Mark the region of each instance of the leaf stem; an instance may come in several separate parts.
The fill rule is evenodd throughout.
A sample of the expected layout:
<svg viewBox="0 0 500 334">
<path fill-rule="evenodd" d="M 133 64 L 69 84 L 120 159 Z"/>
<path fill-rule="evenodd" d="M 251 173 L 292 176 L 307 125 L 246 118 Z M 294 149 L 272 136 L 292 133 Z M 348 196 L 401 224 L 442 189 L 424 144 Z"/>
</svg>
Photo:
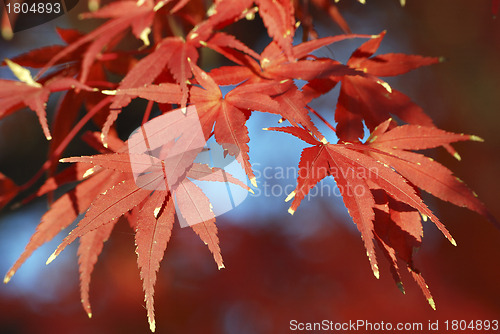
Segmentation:
<svg viewBox="0 0 500 334">
<path fill-rule="evenodd" d="M 333 131 L 336 132 L 336 129 L 322 116 L 316 111 L 312 108 L 310 106 L 306 105 L 306 108 L 310 111 L 322 121 Z"/>
<path fill-rule="evenodd" d="M 180 26 L 172 15 L 168 15 L 167 18 L 168 27 L 170 30 L 173 36 L 181 37 L 184 41 L 185 39 L 185 34 L 181 26 Z"/>
<path fill-rule="evenodd" d="M 141 125 L 143 125 L 149 120 L 151 113 L 154 102 L 154 101 L 149 100 L 143 118 Z"/>
<path fill-rule="evenodd" d="M 91 87 L 95 87 L 95 88 L 99 87 L 103 87 L 108 88 L 111 90 L 117 89 L 115 88 L 117 87 L 116 83 L 109 82 L 105 81 L 87 81 L 86 84 L 87 85 Z"/>
<path fill-rule="evenodd" d="M 20 191 L 23 191 L 31 187 L 44 173 L 47 170 L 51 167 L 53 163 L 62 153 L 76 135 L 83 127 L 87 122 L 109 103 L 110 103 L 113 96 L 107 96 L 86 113 L 84 117 L 76 124 L 64 139 L 54 151 L 47 161 L 43 164 L 39 171 L 28 181 L 24 184 L 20 186 Z"/>
</svg>

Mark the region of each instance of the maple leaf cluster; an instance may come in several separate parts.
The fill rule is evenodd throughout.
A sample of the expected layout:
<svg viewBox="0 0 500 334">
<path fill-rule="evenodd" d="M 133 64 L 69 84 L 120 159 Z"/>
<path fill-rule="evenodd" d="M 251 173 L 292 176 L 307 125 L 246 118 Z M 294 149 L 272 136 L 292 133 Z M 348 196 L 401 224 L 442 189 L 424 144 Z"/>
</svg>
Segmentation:
<svg viewBox="0 0 500 334">
<path fill-rule="evenodd" d="M 172 232 L 178 205 L 182 217 L 208 247 L 219 269 L 224 267 L 212 207 L 204 192 L 190 180 L 229 181 L 251 191 L 244 183 L 209 166 L 194 161 L 196 154 L 187 154 L 173 164 L 145 155 L 139 161 L 154 160 L 144 182 L 158 186 L 140 187 L 133 175 L 128 144 L 118 138 L 115 124 L 122 110 L 137 98 L 148 100 L 141 126 L 148 122 L 160 122 L 161 115 L 150 120 L 154 103 L 165 116 L 177 108 L 195 106 L 205 141 L 214 138 L 227 154 L 236 157 L 254 188 L 258 185 L 250 160 L 247 121 L 254 112 L 278 114 L 286 126 L 263 129 L 287 133 L 311 145 L 301 152 L 296 188 L 285 200 L 292 200 L 289 212 L 294 213 L 310 190 L 326 177 L 334 177 L 348 211 L 361 234 L 374 275 L 380 277 L 375 245 L 389 261 L 391 273 L 401 290 L 400 264 L 407 268 L 433 308 L 434 301 L 422 276 L 413 263 L 414 250 L 422 243 L 422 221 L 431 220 L 454 245 L 454 240 L 446 228 L 422 200 L 420 189 L 453 204 L 471 209 L 495 221 L 474 193 L 446 167 L 417 151 L 443 146 L 457 158 L 461 157 L 450 144 L 461 141 L 482 141 L 479 137 L 440 131 L 426 113 L 408 97 L 390 86 L 382 77 L 397 76 L 421 67 L 439 63 L 441 58 L 394 53 L 375 55 L 386 34 L 353 35 L 335 5 L 328 1 L 314 0 L 311 5 L 324 10 L 347 34 L 319 38 L 307 2 L 284 0 L 216 0 L 208 8 L 202 0 L 114 1 L 99 9 L 96 1 L 89 2 L 94 11 L 81 15 L 82 19 L 105 19 L 93 31 L 84 34 L 72 29 L 57 29 L 64 44 L 44 47 L 5 61 L 18 80 L 0 80 L 0 119 L 26 107 L 35 112 L 50 146 L 48 160 L 30 182 L 19 186 L 0 173 L 0 206 L 4 206 L 44 175 L 48 176 L 44 184 L 24 201 L 40 196 L 50 195 L 62 185 L 76 181 L 77 185 L 52 203 L 22 254 L 5 276 L 6 283 L 34 251 L 73 223 L 79 215 L 86 215 L 62 242 L 47 262 L 53 261 L 63 249 L 78 239 L 82 305 L 90 318 L 89 286 L 94 265 L 119 218 L 124 217 L 135 233 L 137 260 L 142 281 L 150 330 L 155 331 L 153 296 L 157 272 Z M 238 21 L 253 20 L 258 14 L 272 42 L 259 54 L 225 29 Z M 364 41 L 344 65 L 333 58 L 313 56 L 314 50 L 353 37 Z M 82 138 L 97 151 L 96 155 L 61 159 L 65 149 L 83 126 L 90 121 L 102 130 L 97 133 L 85 133 Z M 201 50 L 208 48 L 228 59 L 233 64 L 216 68 L 207 73 L 201 67 Z M 311 107 L 311 102 L 338 86 L 341 90 L 336 105 L 322 115 Z M 46 105 L 51 94 L 63 91 L 51 125 L 46 119 Z M 315 114 L 339 139 L 333 143 L 328 141 L 332 134 L 323 135 L 310 116 Z M 143 44 L 135 50 L 122 49 L 122 42 L 130 33 Z M 302 22 L 302 42 L 294 44 L 294 38 Z M 175 182 L 165 186 L 167 174 L 174 175 Z M 57 173 L 59 162 L 73 164 Z M 224 96 L 220 86 L 235 86 Z M 35 78 L 26 67 L 40 69 Z M 184 143 L 180 140 L 166 145 L 171 148 Z M 87 111 L 80 119 L 81 106 Z M 363 141 L 365 130 L 371 134 Z M 297 79 L 306 83 L 300 88 Z M 335 120 L 335 128 L 327 119 Z"/>
</svg>

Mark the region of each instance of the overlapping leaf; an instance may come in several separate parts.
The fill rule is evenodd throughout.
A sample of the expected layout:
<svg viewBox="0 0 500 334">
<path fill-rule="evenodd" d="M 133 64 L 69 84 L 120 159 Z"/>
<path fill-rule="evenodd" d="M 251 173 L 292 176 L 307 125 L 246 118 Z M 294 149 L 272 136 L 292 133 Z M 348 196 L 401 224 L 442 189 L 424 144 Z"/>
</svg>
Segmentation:
<svg viewBox="0 0 500 334">
<path fill-rule="evenodd" d="M 337 124 L 337 135 L 341 140 L 353 142 L 359 141 L 364 136 L 363 123 L 371 130 L 394 114 L 407 123 L 429 126 L 433 126 L 432 120 L 425 114 L 421 108 L 410 100 L 407 96 L 392 88 L 378 76 L 391 76 L 400 75 L 417 68 L 437 63 L 441 60 L 436 57 L 424 57 L 412 55 L 398 54 L 391 53 L 372 57 L 379 47 L 386 33 L 384 32 L 366 42 L 353 52 L 346 65 L 366 74 L 362 76 L 348 76 L 324 78 L 319 78 L 306 85 L 304 89 L 308 94 L 308 98 L 314 98 L 325 93 L 334 87 L 338 81 L 342 83 L 335 113 L 335 120 Z"/>
<path fill-rule="evenodd" d="M 85 83 L 90 72 L 91 65 L 95 62 L 102 50 L 107 46 L 114 43 L 114 40 L 130 27 L 136 37 L 142 39 L 147 46 L 149 42 L 148 36 L 155 12 L 155 4 L 153 0 L 147 0 L 140 3 L 133 1 L 121 1 L 110 4 L 95 12 L 84 15 L 85 18 L 109 18 L 111 19 L 93 31 L 80 37 L 54 56 L 50 61 L 46 63 L 40 75 L 82 46 L 88 44 L 83 55 L 81 66 L 80 82 Z"/>
<path fill-rule="evenodd" d="M 382 124 L 369 141 L 369 146 L 381 151 L 370 151 L 370 155 L 394 168 L 409 181 L 423 190 L 441 199 L 477 212 L 495 222 L 495 218 L 491 215 L 484 204 L 480 201 L 475 193 L 467 187 L 465 183 L 453 175 L 449 169 L 434 160 L 419 153 L 410 152 L 410 150 L 420 150 L 432 148 L 460 141 L 483 141 L 478 136 L 451 133 L 432 127 L 425 127 L 413 125 L 405 125 L 386 131 L 390 120 L 388 120 Z"/>
<path fill-rule="evenodd" d="M 285 86 L 282 83 L 290 79 L 314 80 L 331 76 L 356 76 L 364 74 L 330 59 L 318 59 L 314 60 L 304 59 L 313 51 L 326 45 L 341 41 L 345 39 L 360 37 L 371 37 L 366 35 L 342 35 L 340 36 L 328 37 L 301 43 L 291 49 L 296 60 L 290 61 L 274 41 L 264 49 L 260 57 L 260 67 L 255 61 L 251 61 L 247 66 L 231 66 L 214 69 L 210 73 L 210 77 L 220 85 L 234 85 L 243 82 L 247 84 L 264 83 L 268 85 L 275 81 L 275 87 L 270 87 L 270 91 L 273 98 L 280 106 L 277 113 L 294 125 L 299 125 L 311 130 L 320 141 L 323 137 L 319 133 L 308 114 L 307 103 L 313 99 L 305 94 L 294 85 L 290 84 Z M 272 109 L 267 111 L 273 113 Z"/>
<path fill-rule="evenodd" d="M 216 140 L 230 155 L 235 156 L 241 154 L 243 161 L 243 165 L 245 172 L 251 181 L 255 186 L 256 180 L 249 159 L 248 151 L 249 153 L 248 142 L 249 142 L 248 131 L 245 124 L 253 110 L 278 113 L 279 105 L 264 91 L 271 86 L 258 84 L 252 85 L 242 85 L 232 90 L 223 98 L 222 94 L 218 86 L 215 82 L 209 75 L 194 64 L 190 64 L 197 80 L 205 89 L 193 86 L 190 93 L 191 103 L 195 105 L 199 114 L 201 127 L 207 139 L 211 136 L 212 128 L 214 129 L 214 135 Z"/>
<path fill-rule="evenodd" d="M 19 268 L 33 252 L 42 245 L 51 240 L 64 229 L 71 225 L 78 215 L 85 212 L 90 204 L 96 196 L 100 194 L 112 180 L 109 173 L 101 173 L 90 179 L 82 182 L 73 190 L 63 195 L 52 205 L 50 210 L 43 216 L 40 223 L 21 256 L 9 270 L 3 281 L 7 283 Z"/>
<path fill-rule="evenodd" d="M 29 71 L 17 64 L 7 60 L 9 66 L 20 81 L 15 81 L 0 79 L 0 100 L 1 104 L 0 111 L 0 118 L 4 117 L 21 108 L 27 106 L 36 113 L 45 135 L 48 140 L 52 139 L 46 117 L 46 105 L 49 98 L 50 94 L 54 92 L 76 88 L 91 91 L 91 88 L 74 79 L 66 77 L 58 77 L 51 79 L 43 84 L 43 85 L 33 80 Z"/>
<path fill-rule="evenodd" d="M 175 213 L 173 199 L 162 192 L 156 192 L 149 197 L 140 212 L 135 237 L 137 247 L 136 251 L 138 258 L 138 263 L 141 273 L 145 294 L 146 307 L 148 311 L 148 320 L 150 324 L 151 331 L 155 331 L 154 304 L 153 299 L 156 276 L 168 242 L 170 238 L 175 218 Z"/>
<path fill-rule="evenodd" d="M 207 42 L 200 39 L 199 31 L 199 27 L 195 26 L 189 33 L 186 40 L 178 37 L 168 37 L 159 43 L 154 51 L 137 63 L 135 67 L 127 74 L 118 87 L 122 91 L 136 88 L 141 90 L 147 85 L 152 84 L 167 67 L 175 81 L 177 88 L 172 88 L 177 90 L 180 89 L 180 98 L 173 98 L 166 100 L 158 101 L 158 99 L 137 95 L 152 100 L 163 103 L 175 103 L 185 107 L 188 99 L 188 85 L 189 80 L 192 76 L 190 62 L 198 62 L 198 48 L 202 46 L 206 46 L 226 56 L 232 60 L 238 61 L 238 58 L 248 58 L 247 54 L 255 57 L 259 57 L 254 51 L 247 47 L 233 36 L 222 33 L 207 34 Z M 116 120 L 122 108 L 130 103 L 131 97 L 127 94 L 118 94 L 110 107 L 110 113 L 103 128 L 103 142 L 106 142 L 108 132 Z"/>
<path fill-rule="evenodd" d="M 420 245 L 421 239 L 420 216 L 431 219 L 452 244 L 456 244 L 447 229 L 422 201 L 412 184 L 442 199 L 457 205 L 469 208 L 495 221 L 484 205 L 471 190 L 445 167 L 429 158 L 409 150 L 427 149 L 467 140 L 480 140 L 475 136 L 449 133 L 434 127 L 426 127 L 415 125 L 407 125 L 399 126 L 387 131 L 392 121 L 388 119 L 374 130 L 367 145 L 355 144 L 329 144 L 318 141 L 308 132 L 301 128 L 293 127 L 272 128 L 268 129 L 292 134 L 314 146 L 304 149 L 299 164 L 299 173 L 295 190 L 285 200 L 294 199 L 289 210 L 291 214 L 295 212 L 303 199 L 316 184 L 329 175 L 334 177 L 348 211 L 361 233 L 375 276 L 379 275 L 373 240 L 374 236 L 391 263 L 391 270 L 396 281 L 402 287 L 396 255 L 405 261 L 412 275 L 423 291 L 431 306 L 435 307 L 434 301 L 421 274 L 413 267 L 412 250 Z"/>
<path fill-rule="evenodd" d="M 256 3 L 259 9 L 259 13 L 267 29 L 269 34 L 277 43 L 289 59 L 293 59 L 294 57 L 292 49 L 292 44 L 295 31 L 295 19 L 293 11 L 294 9 L 292 3 L 287 0 L 277 0 L 273 1 L 263 0 L 255 0 Z"/>
<path fill-rule="evenodd" d="M 212 253 L 220 270 L 223 266 L 214 214 L 209 200 L 200 188 L 188 179 L 236 183 L 246 189 L 250 190 L 245 184 L 217 168 L 212 168 L 192 161 L 195 157 L 188 155 L 182 155 L 183 159 L 189 159 L 189 162 L 176 161 L 173 165 L 180 165 L 186 170 L 175 174 L 176 178 L 167 177 L 171 172 L 169 159 L 161 161 L 153 156 L 145 154 L 138 157 L 129 152 L 63 159 L 64 162 L 75 162 L 79 165 L 92 166 L 85 174 L 100 172 L 95 176 L 84 182 L 90 182 L 102 175 L 108 179 L 107 184 L 96 183 L 102 194 L 91 194 L 92 202 L 84 217 L 77 226 L 62 242 L 46 263 L 53 261 L 61 251 L 78 238 L 80 238 L 79 259 L 80 265 L 82 302 L 87 314 L 91 315 L 88 293 L 91 272 L 101 250 L 103 242 L 108 238 L 117 219 L 132 210 L 139 210 L 132 224 L 135 228 L 138 262 L 144 287 L 146 305 L 151 331 L 155 329 L 153 298 L 156 274 L 170 235 L 175 216 L 174 198 L 182 217 L 206 245 Z M 147 171 L 140 183 L 134 174 L 132 164 L 142 164 L 141 170 Z M 190 142 L 191 138 L 185 136 L 172 143 L 166 143 L 168 149 L 173 150 L 169 145 L 179 145 L 184 148 L 183 141 Z M 150 122 L 164 122 L 160 118 Z M 152 148 L 158 146 L 151 140 Z M 110 172 L 114 177 L 109 179 Z M 171 184 L 172 178 L 176 181 Z"/>
</svg>

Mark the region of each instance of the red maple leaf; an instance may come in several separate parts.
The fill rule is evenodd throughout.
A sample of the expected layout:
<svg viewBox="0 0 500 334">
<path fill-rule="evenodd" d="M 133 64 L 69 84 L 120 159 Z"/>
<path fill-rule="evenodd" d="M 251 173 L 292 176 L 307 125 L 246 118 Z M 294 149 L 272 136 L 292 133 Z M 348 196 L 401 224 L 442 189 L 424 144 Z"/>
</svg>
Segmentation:
<svg viewBox="0 0 500 334">
<path fill-rule="evenodd" d="M 65 93 L 58 104 L 55 114 L 51 134 L 52 138 L 49 149 L 49 159 L 52 164 L 49 172 L 53 173 L 61 153 L 61 149 L 72 138 L 68 137 L 72 130 L 80 112 L 81 105 L 84 104 L 94 123 L 101 128 L 104 123 L 104 118 L 97 113 L 110 103 L 103 103 L 102 95 L 94 91 L 79 91 L 80 85 L 76 85 L 77 90 L 71 90 Z M 116 86 L 107 81 L 107 71 L 123 75 L 136 61 L 131 52 L 112 50 L 117 42 L 108 44 L 108 49 L 100 54 L 90 68 L 86 83 L 93 87 L 110 89 Z M 54 65 L 65 65 L 63 66 L 54 66 L 54 71 L 39 80 L 42 84 L 56 77 L 75 77 L 79 79 L 82 62 L 86 48 L 90 42 L 80 44 L 80 46 L 56 61 Z M 56 57 L 68 47 L 63 45 L 52 45 L 30 51 L 13 58 L 12 61 L 22 66 L 37 68 L 43 68 L 52 58 Z M 63 41 L 67 44 L 77 43 L 84 35 L 76 30 L 58 28 L 57 32 Z"/>
<path fill-rule="evenodd" d="M 215 222 L 215 216 L 211 209 L 211 204 L 200 188 L 190 181 L 186 180 L 170 191 L 157 190 L 153 192 L 150 190 L 139 188 L 130 171 L 129 154 L 113 154 L 92 157 L 71 158 L 63 160 L 69 162 L 90 163 L 96 166 L 117 171 L 125 169 L 124 173 L 112 173 L 117 176 L 118 182 L 95 199 L 92 203 L 84 218 L 72 232 L 65 239 L 49 259 L 47 263 L 51 262 L 64 248 L 80 237 L 79 257 L 82 292 L 82 302 L 87 313 L 91 316 L 90 304 L 88 300 L 88 288 L 92 269 L 102 248 L 102 243 L 108 238 L 111 231 L 118 218 L 138 206 L 139 212 L 136 221 L 130 223 L 135 227 L 135 237 L 137 248 L 138 262 L 144 287 L 146 304 L 151 330 L 155 329 L 153 297 L 157 271 L 170 237 L 175 217 L 174 196 L 182 214 L 194 231 L 209 248 L 220 270 L 223 266 Z M 214 169 L 204 165 L 194 164 L 186 176 L 206 180 L 203 176 L 210 175 L 209 181 L 227 181 L 236 183 L 248 189 L 245 185 L 233 178 L 228 174 L 219 177 Z M 152 173 L 149 182 L 165 182 L 165 178 Z M 107 174 L 103 175 L 108 178 Z"/>
<path fill-rule="evenodd" d="M 399 289 L 404 293 L 404 289 L 398 264 L 398 259 L 401 259 L 405 263 L 408 270 L 421 289 L 432 308 L 435 308 L 435 303 L 427 285 L 419 270 L 415 268 L 413 261 L 413 257 L 415 250 L 419 249 L 422 240 L 423 232 L 420 213 L 413 208 L 392 198 L 382 189 L 373 185 L 372 193 L 376 202 L 374 209 L 376 224 L 374 224 L 374 234 L 378 244 L 384 255 L 389 260 L 391 273 Z"/>
<path fill-rule="evenodd" d="M 0 79 L 0 99 L 1 103 L 0 112 L 0 118 L 4 117 L 25 106 L 28 107 L 36 113 L 46 138 L 49 140 L 52 138 L 47 121 L 45 107 L 51 93 L 76 88 L 91 91 L 91 88 L 72 78 L 66 77 L 56 77 L 48 80 L 42 84 L 33 80 L 29 71 L 19 65 L 8 60 L 6 60 L 13 72 L 22 81 L 15 81 Z"/>
<path fill-rule="evenodd" d="M 447 168 L 427 157 L 408 151 L 427 149 L 467 140 L 481 140 L 475 136 L 449 133 L 435 128 L 412 125 L 403 125 L 387 131 L 392 120 L 388 119 L 372 132 L 370 139 L 365 145 L 355 143 L 345 144 L 330 144 L 325 141 L 320 142 L 304 129 L 296 127 L 269 128 L 265 130 L 279 131 L 291 134 L 314 146 L 304 149 L 299 163 L 299 173 L 295 190 L 287 196 L 286 201 L 294 199 L 288 212 L 292 214 L 296 211 L 302 200 L 317 183 L 328 176 L 334 177 L 348 211 L 361 233 L 374 274 L 378 278 L 379 272 L 373 239 L 376 239 L 391 262 L 392 271 L 397 283 L 401 281 L 396 259 L 396 254 L 406 262 L 412 275 L 423 291 L 431 306 L 435 307 L 433 299 L 420 273 L 413 267 L 411 250 L 419 245 L 421 240 L 420 216 L 431 219 L 452 244 L 456 245 L 455 241 L 442 223 L 427 207 L 412 185 L 459 206 L 463 206 L 482 214 L 495 222 L 494 219 L 477 197 L 463 182 L 453 176 Z"/>
<path fill-rule="evenodd" d="M 314 26 L 313 17 L 308 2 L 295 2 L 295 11 L 297 18 L 301 23 L 302 31 L 302 41 L 305 42 L 310 38 L 315 39 L 319 36 Z M 320 10 L 327 13 L 334 22 L 342 29 L 344 33 L 351 33 L 351 31 L 348 24 L 343 17 L 338 9 L 337 5 L 327 0 L 313 0 L 312 3 L 315 6 Z"/>
<path fill-rule="evenodd" d="M 274 82 L 274 87 L 270 87 L 271 96 L 280 106 L 277 113 L 294 125 L 300 125 L 312 131 L 319 140 L 323 138 L 310 118 L 307 104 L 312 98 L 305 94 L 290 82 L 286 85 L 282 85 L 291 79 L 314 80 L 319 80 L 324 77 L 335 76 L 362 75 L 364 74 L 331 59 L 323 58 L 306 59 L 313 51 L 326 45 L 341 41 L 345 39 L 360 37 L 371 37 L 366 35 L 339 35 L 341 36 L 328 37 L 305 42 L 293 47 L 292 50 L 295 60 L 291 61 L 285 55 L 275 42 L 271 42 L 264 50 L 260 56 L 260 65 L 252 59 L 249 63 L 239 66 L 229 66 L 213 69 L 210 73 L 210 77 L 220 85 L 233 85 L 241 83 L 246 84 L 265 83 L 269 85 Z"/>
<path fill-rule="evenodd" d="M 311 99 L 325 93 L 334 87 L 338 81 L 342 84 L 335 113 L 335 120 L 338 124 L 336 129 L 337 135 L 341 140 L 355 142 L 364 137 L 363 121 L 370 130 L 374 129 L 377 125 L 389 118 L 392 113 L 408 123 L 430 126 L 434 126 L 432 120 L 424 113 L 422 109 L 411 101 L 407 96 L 392 88 L 379 77 L 399 75 L 420 67 L 438 63 L 441 59 L 434 57 L 426 57 L 411 55 L 391 53 L 372 57 L 378 48 L 385 35 L 384 32 L 366 42 L 353 53 L 347 63 L 348 66 L 366 74 L 365 76 L 347 76 L 316 80 L 308 84 L 303 88 Z"/>
<path fill-rule="evenodd" d="M 206 36 L 209 29 L 204 30 L 204 36 L 208 38 L 206 42 L 202 40 L 199 33 L 200 26 L 195 26 L 186 37 L 186 40 L 178 37 L 168 37 L 159 43 L 154 51 L 137 63 L 121 82 L 118 88 L 122 91 L 133 88 L 143 88 L 147 85 L 152 84 L 162 73 L 167 68 L 177 84 L 180 90 L 181 95 L 180 99 L 169 100 L 161 103 L 179 103 L 181 107 L 185 107 L 188 99 L 188 84 L 189 80 L 192 76 L 190 62 L 198 62 L 198 48 L 205 46 L 210 48 L 224 55 L 230 59 L 238 62 L 239 57 L 248 58 L 245 53 L 255 57 L 259 57 L 259 55 L 239 41 L 233 36 L 218 32 Z M 103 142 L 106 143 L 107 135 L 111 127 L 116 120 L 122 108 L 129 104 L 131 99 L 128 95 L 120 94 L 114 100 L 110 107 L 110 113 L 103 127 Z"/>
<path fill-rule="evenodd" d="M 254 186 L 256 181 L 249 160 L 248 131 L 245 125 L 252 111 L 256 110 L 266 112 L 279 113 L 279 104 L 270 97 L 268 92 L 274 88 L 276 84 L 272 82 L 242 85 L 235 88 L 223 97 L 221 90 L 214 80 L 197 66 L 191 62 L 191 68 L 197 81 L 203 88 L 192 86 L 190 92 L 190 104 L 196 106 L 203 132 L 207 140 L 212 136 L 212 129 L 216 140 L 230 155 L 235 156 L 241 155 L 241 163 Z M 158 85 L 147 85 L 141 88 L 120 89 L 112 93 L 118 96 L 124 96 L 128 99 L 135 97 L 140 97 L 161 103 L 179 103 L 182 93 L 177 85 L 167 83 Z"/>
<path fill-rule="evenodd" d="M 41 68 L 56 55 L 65 49 L 65 45 L 51 45 L 32 50 L 24 54 L 19 55 L 11 59 L 14 62 L 24 67 Z M 72 43 L 82 37 L 82 34 L 73 29 L 67 29 L 57 28 L 56 31 L 60 38 L 67 44 Z M 68 63 L 75 61 L 82 49 L 80 48 L 57 61 L 54 65 L 66 64 L 70 66 Z M 7 65 L 5 62 L 1 65 Z"/>
<path fill-rule="evenodd" d="M 209 200 L 200 188 L 190 180 L 196 180 L 234 183 L 250 191 L 246 185 L 220 169 L 193 162 L 197 154 L 177 154 L 176 147 L 189 151 L 193 139 L 188 136 L 181 136 L 174 141 L 166 143 L 162 149 L 174 151 L 173 157 L 161 161 L 150 155 L 138 156 L 129 152 L 119 142 L 113 143 L 113 149 L 119 152 L 85 157 L 66 158 L 62 162 L 76 162 L 73 168 L 64 171 L 47 181 L 37 195 L 41 195 L 56 188 L 63 183 L 75 180 L 83 180 L 76 188 L 55 201 L 50 210 L 46 213 L 24 252 L 9 271 L 3 281 L 7 282 L 32 252 L 71 224 L 78 215 L 85 212 L 85 216 L 59 246 L 47 262 L 51 262 L 68 245 L 80 237 L 80 245 L 78 251 L 80 271 L 82 305 L 91 317 L 89 297 L 90 276 L 104 243 L 109 237 L 118 219 L 132 210 L 137 210 L 137 215 L 128 215 L 129 222 L 135 230 L 138 259 L 138 263 L 143 281 L 149 322 L 153 331 L 155 327 L 153 297 L 157 271 L 171 233 L 176 212 L 175 201 L 179 212 L 193 230 L 210 249 L 219 268 L 223 268 L 214 214 Z M 164 126 L 164 120 L 160 117 L 149 122 L 153 136 L 149 138 L 152 151 L 159 147 L 154 138 L 156 128 Z M 143 165 L 142 169 L 146 172 L 140 181 L 134 173 L 133 164 Z M 177 137 L 171 130 L 180 130 L 177 122 L 164 130 Z"/>
<path fill-rule="evenodd" d="M 110 18 L 110 20 L 93 31 L 82 36 L 59 52 L 46 63 L 42 70 L 38 75 L 42 75 L 47 69 L 53 66 L 84 45 L 88 44 L 84 51 L 81 66 L 80 82 L 85 83 L 90 72 L 91 66 L 105 47 L 116 43 L 115 39 L 120 37 L 130 27 L 134 35 L 143 40 L 144 44 L 149 45 L 149 41 L 148 37 L 155 12 L 165 3 L 160 2 L 157 8 L 154 0 L 147 0 L 139 3 L 135 1 L 121 1 L 110 4 L 92 13 L 88 13 L 82 16 L 84 18 Z"/>
<path fill-rule="evenodd" d="M 495 218 L 489 213 L 485 205 L 480 201 L 475 193 L 461 180 L 453 175 L 450 170 L 434 160 L 421 154 L 412 152 L 410 150 L 420 150 L 433 148 L 459 141 L 483 141 L 478 136 L 450 133 L 436 128 L 413 125 L 404 125 L 388 130 L 391 118 L 377 127 L 368 140 L 368 146 L 384 152 L 369 151 L 370 155 L 386 164 L 391 166 L 415 186 L 441 199 L 477 212 L 494 222 Z"/>
<path fill-rule="evenodd" d="M 264 112 L 269 112 L 278 113 L 279 104 L 266 93 L 274 84 L 257 84 L 241 85 L 231 90 L 224 98 L 219 87 L 211 77 L 197 66 L 191 62 L 192 69 L 198 82 L 202 85 L 204 89 L 194 86 L 190 90 L 190 102 L 195 105 L 198 111 L 202 128 L 206 138 L 210 137 L 213 129 L 216 141 L 231 155 L 234 156 L 241 154 L 242 159 L 241 163 L 247 175 L 254 186 L 256 186 L 256 179 L 249 161 L 249 153 L 248 142 L 249 142 L 248 131 L 245 125 L 252 111 L 256 110 Z"/>
<path fill-rule="evenodd" d="M 289 59 L 293 59 L 294 57 L 292 49 L 292 44 L 295 33 L 295 24 L 294 9 L 292 3 L 287 0 L 255 0 L 256 3 L 259 9 L 259 13 L 268 31 L 270 37 L 272 37 L 280 47 Z"/>
</svg>

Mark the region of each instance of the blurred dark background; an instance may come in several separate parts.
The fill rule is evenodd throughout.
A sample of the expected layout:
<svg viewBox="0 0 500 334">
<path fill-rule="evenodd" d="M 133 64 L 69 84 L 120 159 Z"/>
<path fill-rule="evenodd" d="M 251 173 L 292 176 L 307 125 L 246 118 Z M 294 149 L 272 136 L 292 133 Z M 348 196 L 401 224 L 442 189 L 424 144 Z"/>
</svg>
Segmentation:
<svg viewBox="0 0 500 334">
<path fill-rule="evenodd" d="M 500 232 L 484 218 L 474 213 L 430 197 L 425 200 L 450 230 L 458 244 L 455 248 L 429 223 L 424 223 L 424 242 L 416 257 L 416 264 L 427 280 L 437 305 L 437 310 L 433 311 L 409 275 L 404 275 L 406 296 L 397 289 L 381 255 L 381 279 L 375 279 L 371 271 L 359 233 L 350 221 L 340 198 L 317 197 L 303 204 L 293 217 L 287 213 L 283 195 L 276 197 L 248 197 L 242 206 L 218 218 L 221 246 L 226 268 L 219 272 L 209 252 L 192 231 L 175 226 L 157 281 L 155 298 L 157 333 L 290 333 L 289 322 L 294 319 L 300 322 L 366 320 L 374 322 L 421 322 L 453 320 L 500 320 Z M 498 199 L 500 160 L 499 114 L 500 110 L 500 19 L 492 19 L 490 1 L 451 0 L 433 1 L 409 0 L 403 9 L 396 0 L 369 0 L 365 6 L 353 0 L 345 0 L 338 5 L 354 32 L 373 34 L 388 30 L 380 52 L 402 52 L 445 57 L 446 63 L 418 70 L 398 78 L 388 79 L 392 86 L 407 94 L 429 114 L 441 129 L 474 134 L 486 139 L 484 143 L 460 143 L 455 145 L 463 159 L 459 163 L 442 149 L 431 153 L 477 192 L 496 217 L 500 217 Z M 145 333 L 149 332 L 137 265 L 132 230 L 123 222 L 118 225 L 97 264 L 91 284 L 93 318 L 89 320 L 80 305 L 76 248 L 68 249 L 47 268 L 44 263 L 62 237 L 41 249 L 22 267 L 9 284 L 0 288 L 0 333 L 121 333 Z M 33 111 L 21 111 L 0 121 L 0 171 L 21 183 L 30 178 L 45 160 L 47 146 Z M 0 273 L 5 273 L 22 251 L 47 207 L 46 199 L 0 213 Z M 261 128 L 275 122 L 275 118 L 257 114 L 249 120 L 252 162 L 265 166 L 296 166 L 301 148 L 286 135 L 262 133 Z M 44 44 L 59 43 L 52 32 L 56 25 L 68 27 L 77 23 L 75 14 L 86 9 L 82 1 L 69 15 L 35 28 L 15 34 L 13 41 L 0 41 L 0 55 L 5 58 Z M 360 41 L 350 41 L 318 51 L 345 60 Z M 256 29 L 243 30 L 242 24 L 237 33 L 259 50 L 268 42 L 256 34 Z M 318 18 L 320 35 L 341 33 L 339 28 Z M 293 176 L 284 180 L 266 180 L 272 184 L 295 184 Z M 332 120 L 335 100 L 321 114 Z M 9 71 L 2 67 L 1 78 L 9 78 Z M 207 61 L 206 68 L 218 66 Z M 462 333 L 479 333 L 467 330 Z"/>
</svg>

